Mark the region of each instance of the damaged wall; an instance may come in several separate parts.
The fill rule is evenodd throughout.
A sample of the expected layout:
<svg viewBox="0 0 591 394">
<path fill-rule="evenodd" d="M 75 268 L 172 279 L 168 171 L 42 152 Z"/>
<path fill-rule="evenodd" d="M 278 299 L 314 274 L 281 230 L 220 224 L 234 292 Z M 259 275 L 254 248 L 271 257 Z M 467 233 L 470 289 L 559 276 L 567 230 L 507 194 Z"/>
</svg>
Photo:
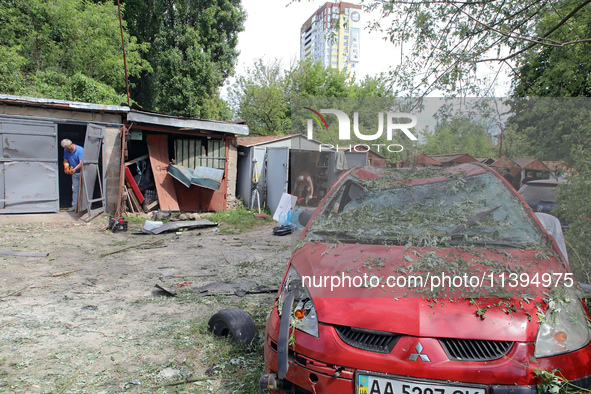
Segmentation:
<svg viewBox="0 0 591 394">
<path fill-rule="evenodd" d="M 55 158 L 50 159 L 57 177 L 57 186 L 59 193 L 59 208 L 67 208 L 71 202 L 71 178 L 63 173 L 62 163 L 63 151 L 59 145 L 61 139 L 68 138 L 78 145 L 84 145 L 87 125 L 91 123 L 104 127 L 104 155 L 99 162 L 104 176 L 103 191 L 107 212 L 115 213 L 119 200 L 120 177 L 122 158 L 121 133 L 120 126 L 133 124 L 140 130 L 167 134 L 185 135 L 206 140 L 223 140 L 225 144 L 225 152 L 221 155 L 218 147 L 208 148 L 208 151 L 215 152 L 218 157 L 208 157 L 204 166 L 219 169 L 219 161 L 224 157 L 223 166 L 226 171 L 220 189 L 213 191 L 202 188 L 185 199 L 188 206 L 202 206 L 203 210 L 219 210 L 237 207 L 236 185 L 238 162 L 236 135 L 248 135 L 248 127 L 242 124 L 194 119 L 187 119 L 166 115 L 136 111 L 124 106 L 113 106 L 38 98 L 0 95 L 0 115 L 14 120 L 18 123 L 43 122 L 57 128 L 57 139 L 54 143 Z M 169 157 L 164 163 L 169 163 Z M 169 152 L 165 149 L 167 157 Z"/>
</svg>

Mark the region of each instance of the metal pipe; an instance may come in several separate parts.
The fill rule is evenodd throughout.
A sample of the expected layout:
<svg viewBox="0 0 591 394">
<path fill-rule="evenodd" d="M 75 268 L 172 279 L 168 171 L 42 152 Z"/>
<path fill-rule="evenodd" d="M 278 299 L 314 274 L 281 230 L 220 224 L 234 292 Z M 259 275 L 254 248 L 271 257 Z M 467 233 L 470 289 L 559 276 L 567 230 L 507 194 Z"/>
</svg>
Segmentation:
<svg viewBox="0 0 591 394">
<path fill-rule="evenodd" d="M 127 103 L 129 107 L 130 105 L 130 100 L 129 85 L 127 68 L 126 59 L 126 55 L 124 37 L 122 23 L 121 9 L 120 4 L 120 0 L 117 0 L 119 15 L 120 27 L 122 44 L 123 54 L 124 65 L 125 75 L 126 84 L 127 96 Z"/>
</svg>

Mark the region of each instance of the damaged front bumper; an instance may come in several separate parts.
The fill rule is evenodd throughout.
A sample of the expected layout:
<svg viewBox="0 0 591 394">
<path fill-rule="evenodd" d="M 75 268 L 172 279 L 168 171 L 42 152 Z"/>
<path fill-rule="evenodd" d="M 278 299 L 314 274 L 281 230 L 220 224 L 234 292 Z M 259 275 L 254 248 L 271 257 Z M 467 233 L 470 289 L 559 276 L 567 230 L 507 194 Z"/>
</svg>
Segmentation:
<svg viewBox="0 0 591 394">
<path fill-rule="evenodd" d="M 481 391 L 461 391 L 465 394 L 539 394 L 538 387 L 532 383 L 533 368 L 525 368 L 514 361 L 526 359 L 532 350 L 533 344 L 517 342 L 507 358 L 480 363 L 453 362 L 457 365 L 442 366 L 437 363 L 423 363 L 419 366 L 406 360 L 397 359 L 395 354 L 379 354 L 351 348 L 340 340 L 333 326 L 320 324 L 318 338 L 296 331 L 296 345 L 287 349 L 286 358 L 278 350 L 282 341 L 278 334 L 282 323 L 275 308 L 268 319 L 264 351 L 266 374 L 261 377 L 260 388 L 273 394 L 342 393 L 368 394 L 375 391 L 364 391 L 363 387 L 359 387 L 359 376 L 367 371 L 383 371 L 368 374 L 383 375 L 393 379 L 407 379 L 418 380 L 427 385 L 481 387 Z M 569 386 L 583 391 L 591 389 L 591 375 L 570 380 Z M 288 369 L 278 377 L 278 365 L 288 365 Z M 466 383 L 466 376 L 474 378 L 480 383 Z M 390 366 L 388 375 L 383 372 L 385 364 Z M 452 390 L 445 390 L 445 394 L 457 394 Z M 411 368 L 417 368 L 422 371 L 416 374 L 410 372 L 418 372 Z M 570 358 L 578 358 L 575 351 Z"/>
</svg>

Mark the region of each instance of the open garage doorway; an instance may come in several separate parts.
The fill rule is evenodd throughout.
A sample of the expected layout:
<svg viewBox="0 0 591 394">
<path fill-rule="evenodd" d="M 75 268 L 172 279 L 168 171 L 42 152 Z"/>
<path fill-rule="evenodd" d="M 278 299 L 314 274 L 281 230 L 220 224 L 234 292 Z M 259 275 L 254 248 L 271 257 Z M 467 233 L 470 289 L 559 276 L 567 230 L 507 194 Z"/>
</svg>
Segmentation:
<svg viewBox="0 0 591 394">
<path fill-rule="evenodd" d="M 69 139 L 76 145 L 84 148 L 83 165 L 81 175 L 78 206 L 79 210 L 92 214 L 104 211 L 105 205 L 104 191 L 105 187 L 105 173 L 104 169 L 105 155 L 104 141 L 105 137 L 105 126 L 93 124 L 58 124 L 58 162 L 59 170 L 59 203 L 60 209 L 67 209 L 72 207 L 72 176 L 65 173 L 63 168 L 64 150 L 61 146 L 62 139 Z"/>
<path fill-rule="evenodd" d="M 61 141 L 64 139 L 68 139 L 77 145 L 83 147 L 86 134 L 86 125 L 68 124 L 58 124 L 58 141 L 57 141 L 59 177 L 59 204 L 60 210 L 67 209 L 72 207 L 72 176 L 64 173 L 63 163 L 64 155 L 64 148 L 61 147 Z"/>
</svg>

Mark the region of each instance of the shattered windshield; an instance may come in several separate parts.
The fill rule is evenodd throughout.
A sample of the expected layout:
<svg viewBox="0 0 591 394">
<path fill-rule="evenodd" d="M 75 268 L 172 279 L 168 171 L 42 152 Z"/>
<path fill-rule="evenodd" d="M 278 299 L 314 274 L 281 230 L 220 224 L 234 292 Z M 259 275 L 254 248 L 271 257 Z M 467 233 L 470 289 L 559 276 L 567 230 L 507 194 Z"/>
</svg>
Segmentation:
<svg viewBox="0 0 591 394">
<path fill-rule="evenodd" d="M 462 243 L 483 244 L 504 247 L 533 247 L 542 243 L 541 233 L 528 216 L 519 200 L 513 196 L 499 180 L 489 173 L 467 176 L 451 176 L 432 183 L 408 182 L 405 178 L 401 183 L 397 173 L 405 175 L 401 169 L 386 175 L 400 182 L 385 182 L 381 180 L 364 180 L 352 177 L 344 183 L 314 222 L 309 235 L 313 239 L 320 240 L 333 239 L 341 242 L 409 245 L 414 246 L 431 246 Z M 424 174 L 419 178 L 428 178 L 435 175 Z"/>
</svg>

